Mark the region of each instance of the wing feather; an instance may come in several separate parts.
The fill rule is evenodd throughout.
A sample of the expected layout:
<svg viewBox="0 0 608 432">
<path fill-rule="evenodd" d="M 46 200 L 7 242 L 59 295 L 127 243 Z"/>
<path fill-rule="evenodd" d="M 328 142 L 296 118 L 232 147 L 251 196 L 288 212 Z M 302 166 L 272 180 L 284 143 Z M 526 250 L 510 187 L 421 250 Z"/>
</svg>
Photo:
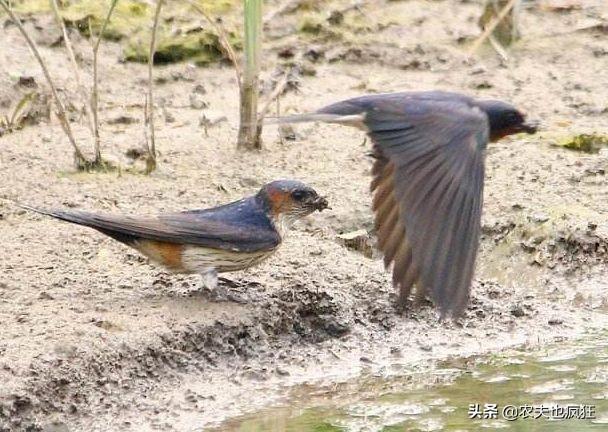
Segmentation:
<svg viewBox="0 0 608 432">
<path fill-rule="evenodd" d="M 385 265 L 393 264 L 393 283 L 400 290 L 399 301 L 403 304 L 410 295 L 414 282 L 417 286 L 417 298 L 428 293 L 444 315 L 448 313 L 461 314 L 467 302 L 474 270 L 479 238 L 484 174 L 484 152 L 488 139 L 488 125 L 486 115 L 468 104 L 466 99 L 452 100 L 436 97 L 416 99 L 410 96 L 385 99 L 379 95 L 348 101 L 346 114 L 363 113 L 365 126 L 374 146 L 375 163 L 372 172 L 373 206 L 379 247 L 384 253 Z M 340 114 L 340 104 L 336 104 L 322 112 Z"/>
<path fill-rule="evenodd" d="M 136 217 L 101 214 L 77 211 L 47 210 L 30 207 L 25 208 L 69 222 L 91 227 L 121 242 L 126 243 L 142 239 L 179 244 L 188 244 L 240 252 L 268 251 L 277 247 L 281 240 L 279 235 L 269 222 L 265 221 L 263 214 L 251 216 L 247 219 L 237 220 L 226 218 L 218 218 L 214 209 L 179 213 L 166 214 L 155 217 Z M 242 202 L 250 207 L 255 203 L 248 203 Z M 233 205 L 243 205 L 238 202 Z"/>
<path fill-rule="evenodd" d="M 364 96 L 332 104 L 312 114 L 288 118 L 284 121 L 323 121 L 338 122 L 343 118 L 362 119 L 362 125 L 372 140 L 375 161 L 372 171 L 373 208 L 379 249 L 384 253 L 385 266 L 393 266 L 393 283 L 399 291 L 399 301 L 403 306 L 416 283 L 416 298 L 430 295 L 442 314 L 460 315 L 466 305 L 473 276 L 479 239 L 483 189 L 485 151 L 489 133 L 487 116 L 474 106 L 472 99 L 460 94 L 443 92 L 405 92 Z"/>
</svg>

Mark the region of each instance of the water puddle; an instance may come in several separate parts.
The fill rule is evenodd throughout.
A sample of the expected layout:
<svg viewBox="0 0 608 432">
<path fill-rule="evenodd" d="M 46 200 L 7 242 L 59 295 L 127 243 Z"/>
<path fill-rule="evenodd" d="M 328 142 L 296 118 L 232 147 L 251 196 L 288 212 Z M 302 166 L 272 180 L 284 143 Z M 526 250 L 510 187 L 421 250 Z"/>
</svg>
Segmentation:
<svg viewBox="0 0 608 432">
<path fill-rule="evenodd" d="M 216 430 L 240 432 L 329 432 L 338 431 L 367 432 L 424 431 L 483 432 L 492 430 L 549 432 L 594 431 L 608 430 L 608 332 L 597 332 L 575 341 L 569 341 L 531 350 L 524 348 L 513 349 L 497 355 L 465 359 L 458 358 L 441 362 L 432 371 L 406 373 L 399 376 L 366 376 L 352 382 L 323 387 L 303 386 L 294 389 L 289 400 L 285 405 L 267 409 L 226 422 Z"/>
</svg>

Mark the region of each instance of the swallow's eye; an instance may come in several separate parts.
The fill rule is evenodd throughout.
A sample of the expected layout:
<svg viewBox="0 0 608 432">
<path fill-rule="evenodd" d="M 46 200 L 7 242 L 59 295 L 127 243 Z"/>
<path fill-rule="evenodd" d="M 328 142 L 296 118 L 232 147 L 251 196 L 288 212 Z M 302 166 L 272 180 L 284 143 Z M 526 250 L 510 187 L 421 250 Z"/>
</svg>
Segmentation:
<svg viewBox="0 0 608 432">
<path fill-rule="evenodd" d="M 292 192 L 292 198 L 296 201 L 301 201 L 305 199 L 307 195 L 305 191 L 299 190 L 295 190 L 297 191 Z"/>
<path fill-rule="evenodd" d="M 510 113 L 508 117 L 510 121 L 514 123 L 518 123 L 524 121 L 524 120 L 523 116 L 520 113 L 516 112 L 512 112 L 514 113 Z"/>
</svg>

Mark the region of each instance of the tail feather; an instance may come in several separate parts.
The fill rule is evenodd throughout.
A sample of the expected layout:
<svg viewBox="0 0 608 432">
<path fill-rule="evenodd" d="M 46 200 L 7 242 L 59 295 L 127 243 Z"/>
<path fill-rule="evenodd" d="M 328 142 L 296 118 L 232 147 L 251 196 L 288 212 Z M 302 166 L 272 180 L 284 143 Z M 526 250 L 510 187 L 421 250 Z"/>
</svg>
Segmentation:
<svg viewBox="0 0 608 432">
<path fill-rule="evenodd" d="M 334 124 L 356 125 L 362 124 L 365 115 L 361 114 L 346 115 L 340 114 L 318 113 L 297 114 L 281 117 L 265 117 L 265 124 L 279 124 L 292 123 L 315 122 L 336 123 Z"/>
<path fill-rule="evenodd" d="M 100 215 L 96 215 L 89 213 L 76 211 L 50 210 L 44 209 L 23 204 L 16 204 L 21 208 L 71 223 L 92 228 L 116 240 L 126 244 L 130 244 L 135 240 L 137 240 L 137 236 L 134 235 L 119 229 L 115 229 Z"/>
<path fill-rule="evenodd" d="M 81 225 L 92 226 L 90 219 L 86 218 L 85 213 L 75 212 L 69 212 L 58 210 L 49 210 L 31 206 L 23 204 L 18 204 L 21 208 L 37 213 L 48 216 L 65 221 Z"/>
</svg>

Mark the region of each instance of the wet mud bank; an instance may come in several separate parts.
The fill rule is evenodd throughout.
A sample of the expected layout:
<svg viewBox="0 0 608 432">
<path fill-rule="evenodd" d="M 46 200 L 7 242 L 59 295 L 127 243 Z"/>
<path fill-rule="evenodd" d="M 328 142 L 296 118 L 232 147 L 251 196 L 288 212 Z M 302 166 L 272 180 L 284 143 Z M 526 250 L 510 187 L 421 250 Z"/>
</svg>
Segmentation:
<svg viewBox="0 0 608 432">
<path fill-rule="evenodd" d="M 438 321 L 435 311 L 428 305 L 414 312 L 399 313 L 393 306 L 394 295 L 382 278 L 364 287 L 342 289 L 335 283 L 319 286 L 306 281 L 287 281 L 273 291 L 245 281 L 228 288 L 241 301 L 247 299 L 247 304 L 211 301 L 199 292 L 183 292 L 173 299 L 156 299 L 150 306 L 173 301 L 185 312 L 197 308 L 204 318 L 180 325 L 170 324 L 166 330 L 134 338 L 121 334 L 126 330 L 110 320 L 91 322 L 107 335 L 92 345 L 87 339 L 34 357 L 18 386 L 2 396 L 2 416 L 5 430 L 47 430 L 51 427 L 70 426 L 70 430 L 103 430 L 107 421 L 118 429 L 131 425 L 136 430 L 159 427 L 175 430 L 197 430 L 215 425 L 228 417 L 245 413 L 289 396 L 288 387 L 297 384 L 342 382 L 362 372 L 394 370 L 406 374 L 409 369 L 433 370 L 438 359 L 489 353 L 515 345 L 534 345 L 562 341 L 606 324 L 605 304 L 559 294 L 563 286 L 553 274 L 551 287 L 544 290 L 511 289 L 489 280 L 478 280 L 466 317 L 456 323 Z M 599 296 L 606 287 L 594 280 L 591 295 Z M 13 372 L 5 362 L 3 375 Z"/>
</svg>

